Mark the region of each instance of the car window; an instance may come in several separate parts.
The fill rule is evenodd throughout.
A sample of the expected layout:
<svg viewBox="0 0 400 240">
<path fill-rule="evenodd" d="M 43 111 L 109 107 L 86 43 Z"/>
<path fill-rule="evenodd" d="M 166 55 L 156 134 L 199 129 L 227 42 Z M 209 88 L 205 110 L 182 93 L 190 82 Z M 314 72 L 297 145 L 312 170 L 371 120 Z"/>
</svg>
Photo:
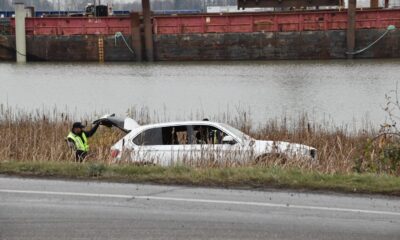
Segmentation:
<svg viewBox="0 0 400 240">
<path fill-rule="evenodd" d="M 149 129 L 140 134 L 134 138 L 133 143 L 140 146 L 151 145 L 173 145 L 196 144 L 222 144 L 222 140 L 227 134 L 219 129 L 213 126 L 201 125 L 189 125 L 187 126 L 176 126 L 157 128 Z"/>
<path fill-rule="evenodd" d="M 150 129 L 146 130 L 133 139 L 133 143 L 140 146 L 145 145 L 163 145 L 162 130 L 161 128 L 152 128 L 154 129 Z"/>
<path fill-rule="evenodd" d="M 195 126 L 190 126 L 192 135 L 192 144 L 222 144 L 222 141 L 223 137 L 227 136 L 227 134 L 219 129 L 213 126 L 201 125 L 193 125 Z"/>
<path fill-rule="evenodd" d="M 187 127 L 185 126 L 173 126 L 169 127 L 163 127 L 162 130 L 163 145 L 177 145 L 188 144 L 189 140 L 188 138 Z"/>
<path fill-rule="evenodd" d="M 133 143 L 140 146 L 147 145 L 171 145 L 188 144 L 189 141 L 186 126 L 173 126 L 169 127 L 166 127 L 149 129 L 140 134 L 134 138 Z"/>
<path fill-rule="evenodd" d="M 236 136 L 242 139 L 243 140 L 251 140 L 252 138 L 239 130 L 229 125 L 222 123 L 220 123 L 223 127 L 232 133 Z"/>
</svg>

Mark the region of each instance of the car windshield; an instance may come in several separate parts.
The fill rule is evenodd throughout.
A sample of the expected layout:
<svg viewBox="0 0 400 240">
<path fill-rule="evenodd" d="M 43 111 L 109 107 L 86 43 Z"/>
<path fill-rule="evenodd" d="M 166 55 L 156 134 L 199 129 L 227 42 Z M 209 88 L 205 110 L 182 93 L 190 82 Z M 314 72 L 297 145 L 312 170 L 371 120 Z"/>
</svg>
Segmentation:
<svg viewBox="0 0 400 240">
<path fill-rule="evenodd" d="M 221 122 L 221 126 L 222 126 L 230 132 L 241 139 L 243 141 L 247 141 L 252 139 L 252 138 L 239 130 L 229 125 L 222 123 Z"/>
</svg>

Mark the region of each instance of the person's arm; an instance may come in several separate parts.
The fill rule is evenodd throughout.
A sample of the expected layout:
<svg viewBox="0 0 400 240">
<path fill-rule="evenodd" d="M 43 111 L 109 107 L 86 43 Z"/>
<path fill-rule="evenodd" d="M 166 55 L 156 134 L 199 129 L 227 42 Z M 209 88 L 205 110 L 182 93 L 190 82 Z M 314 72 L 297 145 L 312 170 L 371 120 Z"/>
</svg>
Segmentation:
<svg viewBox="0 0 400 240">
<path fill-rule="evenodd" d="M 90 131 L 84 131 L 86 136 L 87 138 L 88 136 L 88 138 L 94 135 L 98 128 L 100 124 L 101 123 L 97 123 Z"/>
<path fill-rule="evenodd" d="M 76 148 L 75 141 L 73 139 L 69 138 L 66 139 L 68 145 L 71 149 L 76 150 Z"/>
</svg>

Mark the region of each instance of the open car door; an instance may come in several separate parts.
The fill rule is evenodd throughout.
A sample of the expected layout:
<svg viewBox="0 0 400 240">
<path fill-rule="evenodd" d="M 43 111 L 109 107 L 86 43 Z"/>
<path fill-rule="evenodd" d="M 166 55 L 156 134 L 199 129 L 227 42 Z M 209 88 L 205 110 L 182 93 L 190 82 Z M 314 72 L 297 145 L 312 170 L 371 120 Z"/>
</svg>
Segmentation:
<svg viewBox="0 0 400 240">
<path fill-rule="evenodd" d="M 104 126 L 109 127 L 116 127 L 123 131 L 123 132 L 128 133 L 134 129 L 140 126 L 136 121 L 130 118 L 126 117 L 127 118 L 116 117 L 115 114 L 107 114 L 109 115 L 105 115 L 98 119 L 93 122 L 93 124 L 95 124 L 99 123 Z"/>
</svg>

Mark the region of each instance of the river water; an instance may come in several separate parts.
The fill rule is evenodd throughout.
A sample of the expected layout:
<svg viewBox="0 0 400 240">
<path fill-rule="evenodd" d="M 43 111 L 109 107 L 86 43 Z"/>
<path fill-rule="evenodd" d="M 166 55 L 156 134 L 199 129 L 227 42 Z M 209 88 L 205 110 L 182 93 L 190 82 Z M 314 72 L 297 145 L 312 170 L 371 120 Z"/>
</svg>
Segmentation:
<svg viewBox="0 0 400 240">
<path fill-rule="evenodd" d="M 331 119 L 338 124 L 361 123 L 366 120 L 376 124 L 383 123 L 386 115 L 382 108 L 385 103 L 385 94 L 395 89 L 400 77 L 400 60 L 360 60 L 350 61 L 272 61 L 242 62 L 168 62 L 149 64 L 125 63 L 100 64 L 94 63 L 30 63 L 26 64 L 0 63 L 0 103 L 16 108 L 31 111 L 38 109 L 52 109 L 56 107 L 60 112 L 67 111 L 75 114 L 75 118 L 96 113 L 113 112 L 123 116 L 129 108 L 134 107 L 138 109 L 146 107 L 150 113 L 172 120 L 180 120 L 194 118 L 220 116 L 226 112 L 233 116 L 244 111 L 248 112 L 254 122 L 259 123 L 271 118 L 286 116 L 296 118 L 299 114 L 306 113 L 316 120 Z"/>
</svg>

